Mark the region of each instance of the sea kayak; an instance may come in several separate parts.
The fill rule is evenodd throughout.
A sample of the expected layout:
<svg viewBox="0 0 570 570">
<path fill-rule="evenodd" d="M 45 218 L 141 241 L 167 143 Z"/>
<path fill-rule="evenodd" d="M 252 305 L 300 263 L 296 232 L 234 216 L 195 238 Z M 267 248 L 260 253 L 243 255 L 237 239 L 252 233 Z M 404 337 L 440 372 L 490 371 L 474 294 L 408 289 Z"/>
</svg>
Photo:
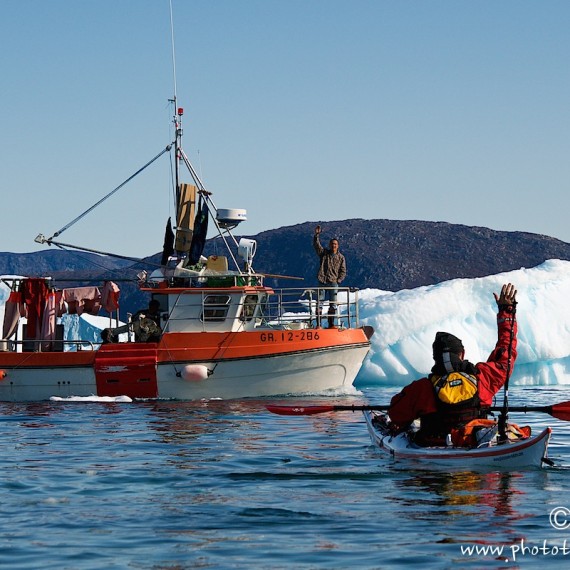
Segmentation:
<svg viewBox="0 0 570 570">
<path fill-rule="evenodd" d="M 476 448 L 456 447 L 452 446 L 430 447 L 418 446 L 413 440 L 413 432 L 404 432 L 394 436 L 386 429 L 385 414 L 368 411 L 363 411 L 369 433 L 374 445 L 395 459 L 411 460 L 420 463 L 424 466 L 465 468 L 469 469 L 488 468 L 503 470 L 508 470 L 531 467 L 542 467 L 547 461 L 547 451 L 552 429 L 548 427 L 535 436 L 517 440 L 510 440 L 500 443 L 495 440 L 489 441 Z"/>
</svg>

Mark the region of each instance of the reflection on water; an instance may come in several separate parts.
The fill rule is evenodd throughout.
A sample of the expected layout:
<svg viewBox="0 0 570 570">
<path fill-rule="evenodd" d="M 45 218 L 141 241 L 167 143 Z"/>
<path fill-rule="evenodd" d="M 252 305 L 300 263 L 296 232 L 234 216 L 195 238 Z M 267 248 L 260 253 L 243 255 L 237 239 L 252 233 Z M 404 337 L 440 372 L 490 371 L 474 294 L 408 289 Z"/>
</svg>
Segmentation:
<svg viewBox="0 0 570 570">
<path fill-rule="evenodd" d="M 474 472 L 470 471 L 447 473 L 438 471 L 432 472 L 413 471 L 413 476 L 394 481 L 398 493 L 392 498 L 396 502 L 409 506 L 425 506 L 427 511 L 409 511 L 412 518 L 431 517 L 428 507 L 438 509 L 438 515 L 474 517 L 483 521 L 492 520 L 496 517 L 513 520 L 521 519 L 526 515 L 516 508 L 523 502 L 517 496 L 525 493 L 517 488 L 517 480 L 523 476 L 519 473 L 497 472 Z M 474 509 L 468 509 L 464 507 L 477 507 Z M 515 498 L 519 499 L 513 505 Z"/>
</svg>

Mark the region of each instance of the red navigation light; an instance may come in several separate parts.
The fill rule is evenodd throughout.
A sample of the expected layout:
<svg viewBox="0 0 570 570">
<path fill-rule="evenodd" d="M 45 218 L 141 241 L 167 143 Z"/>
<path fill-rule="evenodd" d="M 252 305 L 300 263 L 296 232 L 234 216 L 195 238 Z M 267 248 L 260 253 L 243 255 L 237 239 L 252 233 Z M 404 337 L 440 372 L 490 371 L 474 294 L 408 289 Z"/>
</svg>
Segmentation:
<svg viewBox="0 0 570 570">
<path fill-rule="evenodd" d="M 180 107 L 179 109 L 178 107 L 177 114 L 180 116 L 182 116 L 184 112 L 183 108 Z"/>
</svg>

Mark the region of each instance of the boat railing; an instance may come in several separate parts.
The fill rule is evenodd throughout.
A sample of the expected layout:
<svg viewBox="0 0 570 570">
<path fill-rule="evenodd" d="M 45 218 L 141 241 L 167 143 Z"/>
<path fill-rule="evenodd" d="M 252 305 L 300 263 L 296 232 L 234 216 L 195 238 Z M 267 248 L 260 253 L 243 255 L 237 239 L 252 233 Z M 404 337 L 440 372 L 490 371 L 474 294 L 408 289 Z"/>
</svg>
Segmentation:
<svg viewBox="0 0 570 570">
<path fill-rule="evenodd" d="M 33 338 L 35 339 L 13 340 L 3 340 L 0 346 L 0 352 L 58 352 L 81 351 L 93 351 L 100 345 L 89 340 L 83 340 L 41 339 Z"/>
<path fill-rule="evenodd" d="M 347 287 L 317 287 L 313 288 L 293 288 L 275 289 L 273 294 L 263 306 L 262 315 L 267 325 L 285 328 L 316 328 L 332 324 L 339 328 L 354 328 L 359 326 L 358 299 L 358 289 Z M 336 300 L 333 302 L 327 298 L 336 292 Z"/>
</svg>

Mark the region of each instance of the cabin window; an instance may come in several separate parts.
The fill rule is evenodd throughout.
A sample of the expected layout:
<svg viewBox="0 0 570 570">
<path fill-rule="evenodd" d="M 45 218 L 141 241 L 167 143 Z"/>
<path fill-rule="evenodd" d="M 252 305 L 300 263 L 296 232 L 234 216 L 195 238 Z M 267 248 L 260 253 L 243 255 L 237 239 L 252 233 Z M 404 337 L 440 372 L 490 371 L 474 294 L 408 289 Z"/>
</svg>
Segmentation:
<svg viewBox="0 0 570 570">
<path fill-rule="evenodd" d="M 226 295 L 209 295 L 204 298 L 203 306 L 203 310 L 201 318 L 202 322 L 223 322 L 226 318 L 228 313 L 230 301 L 230 296 Z"/>
</svg>

